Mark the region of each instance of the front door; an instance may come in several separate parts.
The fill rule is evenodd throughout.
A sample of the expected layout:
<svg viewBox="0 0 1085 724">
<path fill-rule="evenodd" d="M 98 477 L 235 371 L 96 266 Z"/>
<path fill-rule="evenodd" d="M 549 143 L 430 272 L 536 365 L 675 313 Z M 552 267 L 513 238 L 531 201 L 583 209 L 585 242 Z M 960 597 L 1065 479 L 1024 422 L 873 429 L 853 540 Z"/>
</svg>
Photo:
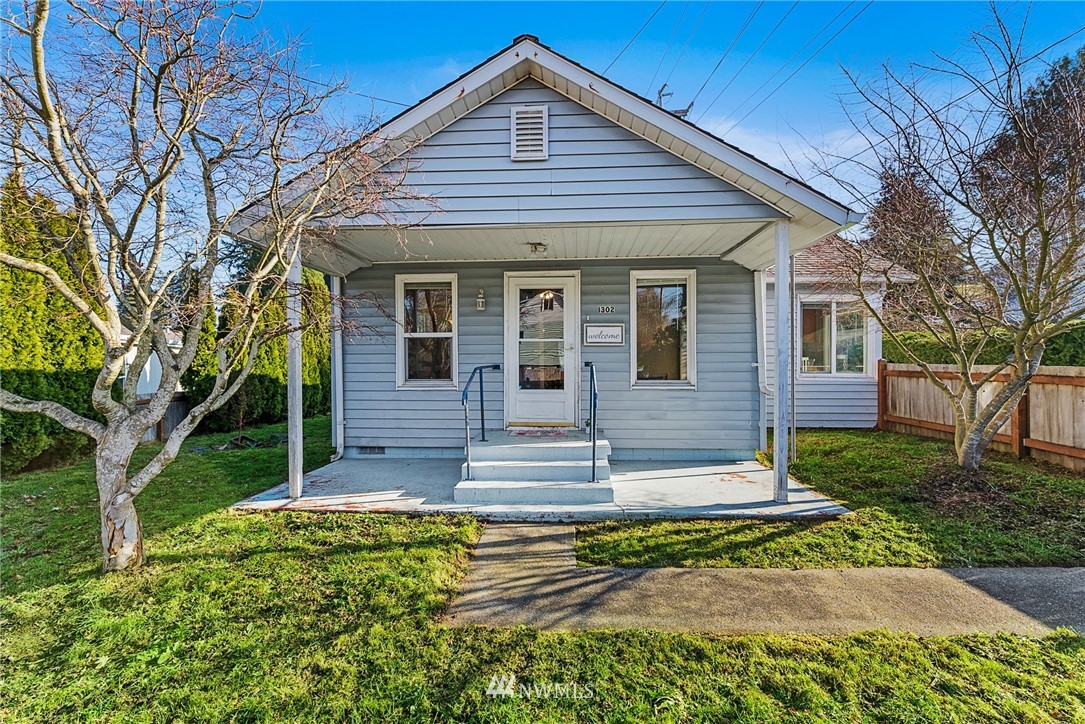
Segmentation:
<svg viewBox="0 0 1085 724">
<path fill-rule="evenodd" d="M 576 422 L 578 303 L 578 276 L 574 273 L 506 273 L 505 322 L 505 369 L 507 410 L 505 416 L 509 426 L 574 426 Z"/>
</svg>

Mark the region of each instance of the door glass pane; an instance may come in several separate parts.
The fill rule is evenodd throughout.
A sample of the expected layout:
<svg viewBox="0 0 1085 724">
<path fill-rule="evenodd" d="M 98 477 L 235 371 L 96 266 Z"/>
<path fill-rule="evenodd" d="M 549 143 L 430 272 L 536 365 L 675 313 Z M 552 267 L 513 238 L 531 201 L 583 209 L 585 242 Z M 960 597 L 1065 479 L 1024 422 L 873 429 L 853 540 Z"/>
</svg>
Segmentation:
<svg viewBox="0 0 1085 724">
<path fill-rule="evenodd" d="M 545 342 L 520 340 L 519 345 L 519 390 L 565 390 L 564 353 L 564 341 L 549 341 Z"/>
<path fill-rule="evenodd" d="M 541 339 L 564 340 L 564 289 L 559 287 L 551 289 L 520 289 L 519 294 L 519 339 Z"/>
<path fill-rule="evenodd" d="M 685 282 L 643 281 L 638 283 L 636 293 L 636 351 L 637 381 L 688 381 L 688 321 L 687 288 Z"/>
<path fill-rule="evenodd" d="M 830 350 L 830 335 L 829 321 L 831 314 L 831 305 L 827 303 L 821 304 L 809 304 L 804 303 L 801 307 L 801 370 L 806 373 L 827 373 L 831 371 L 829 358 Z"/>
<path fill-rule="evenodd" d="M 836 327 L 836 371 L 846 373 L 863 373 L 865 354 L 864 350 L 865 330 L 865 317 L 864 308 L 861 303 L 837 304 Z"/>
</svg>

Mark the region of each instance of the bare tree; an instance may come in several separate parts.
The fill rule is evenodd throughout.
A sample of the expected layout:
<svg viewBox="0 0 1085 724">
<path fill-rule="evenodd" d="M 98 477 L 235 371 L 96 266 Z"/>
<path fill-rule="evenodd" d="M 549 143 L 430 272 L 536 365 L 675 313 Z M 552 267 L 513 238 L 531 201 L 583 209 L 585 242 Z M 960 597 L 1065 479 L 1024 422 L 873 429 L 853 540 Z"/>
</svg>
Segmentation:
<svg viewBox="0 0 1085 724">
<path fill-rule="evenodd" d="M 66 3 L 67 18 L 50 24 L 50 0 L 37 0 L 5 21 L 16 39 L 0 82 L 4 104 L 4 143 L 29 190 L 59 200 L 75 221 L 75 234 L 60 241 L 78 282 L 39 261 L 2 253 L 0 263 L 43 277 L 100 336 L 106 354 L 91 397 L 100 420 L 81 416 L 52 401 L 28 399 L 0 389 L 0 404 L 4 410 L 43 414 L 94 439 L 104 571 L 140 566 L 145 550 L 134 499 L 176 456 L 183 441 L 205 416 L 222 405 L 242 386 L 263 343 L 290 330 L 285 324 L 260 324 L 267 307 L 304 290 L 287 282 L 287 271 L 314 235 L 333 243 L 336 224 L 351 219 L 383 220 L 396 199 L 408 195 L 371 127 L 329 121 L 344 85 L 309 82 L 298 63 L 296 47 L 276 47 L 256 29 L 246 6 L 227 0 L 187 0 L 183 2 Z M 216 382 L 207 397 L 196 402 L 156 455 L 139 470 L 130 470 L 132 455 L 143 435 L 163 417 L 182 374 L 192 365 L 201 325 L 212 308 L 233 305 L 236 324 L 218 341 Z M 222 239 L 230 229 L 253 225 L 262 250 L 242 280 L 226 275 L 227 248 Z M 159 390 L 137 405 L 136 382 L 153 352 L 163 363 Z M 180 347 L 167 344 L 167 330 L 181 335 Z M 120 385 L 128 353 L 136 356 Z"/>
<path fill-rule="evenodd" d="M 855 129 L 868 141 L 861 160 L 830 158 L 827 172 L 868 202 L 868 235 L 852 247 L 846 271 L 853 289 L 874 271 L 884 275 L 892 290 L 883 308 L 867 307 L 888 335 L 947 398 L 953 411 L 958 464 L 973 471 L 995 434 L 1009 418 L 1041 362 L 1047 341 L 1085 317 L 1085 240 L 1081 216 L 1085 162 L 1085 75 L 1082 54 L 1043 66 L 1024 49 L 1024 27 L 1014 33 L 993 10 L 992 30 L 974 35 L 971 46 L 977 63 L 941 57 L 939 67 L 912 67 L 909 73 L 897 73 L 887 67 L 878 83 L 865 83 L 850 75 L 859 103 L 847 107 Z M 953 356 L 957 375 L 938 374 L 903 332 L 922 329 Z M 840 172 L 844 160 L 860 165 L 881 188 L 876 194 L 864 195 L 854 177 L 845 181 Z M 1010 355 L 987 371 L 977 372 L 977 359 L 994 342 L 1010 346 Z M 930 89 L 951 80 L 955 99 L 939 104 Z M 904 271 L 911 281 L 894 285 L 890 277 Z M 986 399 L 983 390 L 990 385 L 994 392 Z"/>
</svg>

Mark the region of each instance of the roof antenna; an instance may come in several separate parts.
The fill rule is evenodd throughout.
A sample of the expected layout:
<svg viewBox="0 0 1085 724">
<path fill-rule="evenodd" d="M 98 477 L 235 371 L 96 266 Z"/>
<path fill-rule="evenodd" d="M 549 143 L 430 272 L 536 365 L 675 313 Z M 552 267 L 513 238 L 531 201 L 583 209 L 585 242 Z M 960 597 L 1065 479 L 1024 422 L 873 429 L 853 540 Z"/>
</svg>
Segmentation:
<svg viewBox="0 0 1085 724">
<path fill-rule="evenodd" d="M 666 92 L 668 84 L 664 83 L 657 93 L 657 100 L 656 105 L 661 108 L 663 108 L 674 115 L 679 118 L 685 118 L 689 113 L 694 105 L 692 101 L 686 108 L 674 110 L 665 109 L 663 104 L 665 98 L 669 98 L 673 96 L 673 92 Z"/>
<path fill-rule="evenodd" d="M 662 108 L 663 106 L 663 98 L 670 98 L 674 94 L 671 92 L 665 92 L 668 85 L 667 83 L 664 83 L 658 91 L 657 96 L 657 101 L 656 105 Z"/>
</svg>

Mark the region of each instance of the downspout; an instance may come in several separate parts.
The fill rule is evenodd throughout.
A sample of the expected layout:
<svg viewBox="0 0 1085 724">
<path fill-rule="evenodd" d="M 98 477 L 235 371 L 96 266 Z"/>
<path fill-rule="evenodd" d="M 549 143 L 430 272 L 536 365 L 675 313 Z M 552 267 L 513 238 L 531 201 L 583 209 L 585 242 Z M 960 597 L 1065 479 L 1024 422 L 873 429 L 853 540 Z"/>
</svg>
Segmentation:
<svg viewBox="0 0 1085 724">
<path fill-rule="evenodd" d="M 342 294 L 343 278 L 334 275 L 330 277 L 331 305 L 331 332 L 332 400 L 333 434 L 335 452 L 331 458 L 332 463 L 344 457 L 345 441 L 344 380 L 344 357 L 342 327 Z"/>
<path fill-rule="evenodd" d="M 760 271 L 754 271 L 755 310 L 756 320 L 755 328 L 756 332 L 757 358 L 756 364 L 759 394 L 759 449 L 768 452 L 767 437 L 767 411 L 768 397 L 772 392 L 766 381 L 766 361 L 765 352 L 766 326 L 765 294 L 767 285 L 764 273 Z"/>
</svg>

